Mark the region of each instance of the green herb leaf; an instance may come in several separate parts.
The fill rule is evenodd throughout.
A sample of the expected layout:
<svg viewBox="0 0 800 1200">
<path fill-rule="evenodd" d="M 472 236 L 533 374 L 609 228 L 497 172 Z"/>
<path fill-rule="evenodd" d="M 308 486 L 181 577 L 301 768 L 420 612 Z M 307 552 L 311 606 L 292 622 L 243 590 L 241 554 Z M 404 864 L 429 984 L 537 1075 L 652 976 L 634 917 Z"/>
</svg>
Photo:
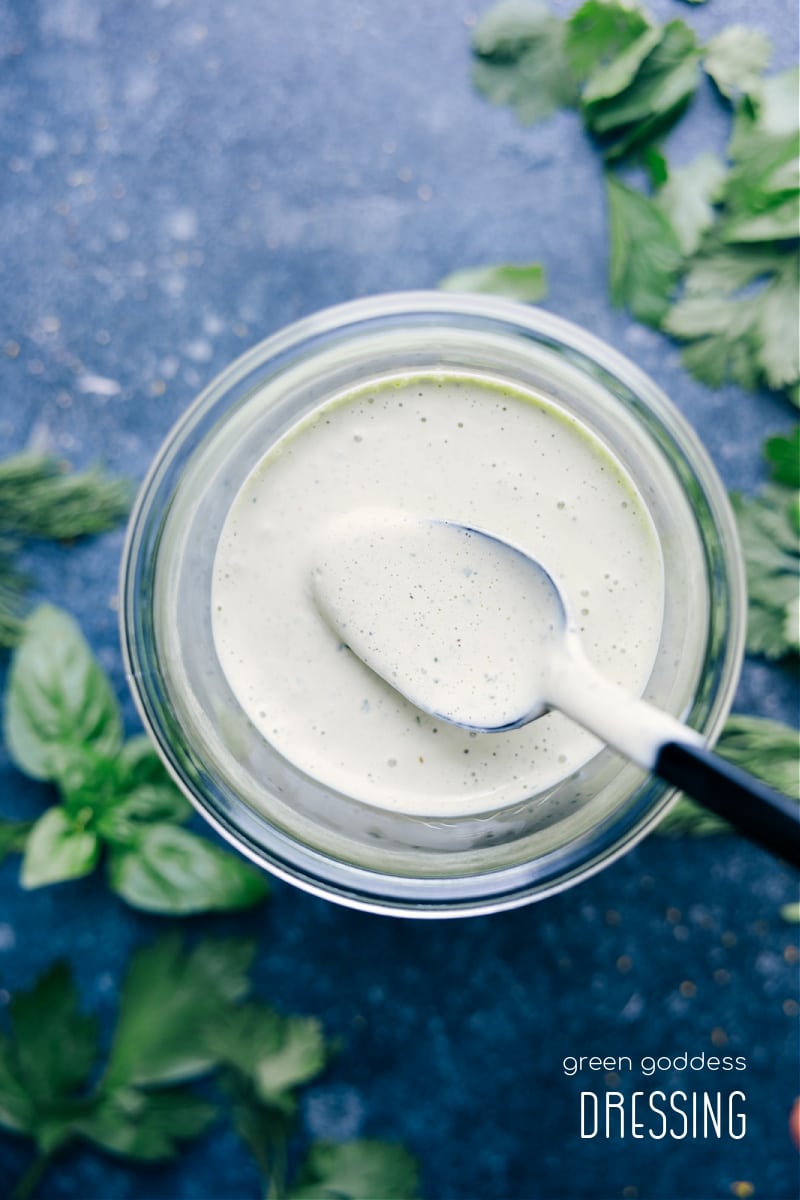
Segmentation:
<svg viewBox="0 0 800 1200">
<path fill-rule="evenodd" d="M 44 538 L 69 539 L 104 531 L 118 522 L 126 514 L 130 500 L 130 487 L 126 482 L 108 477 L 96 468 L 78 475 L 66 473 L 66 464 L 47 456 L 25 453 L 0 461 L 0 646 L 11 647 L 21 638 L 24 597 L 31 580 L 15 569 L 15 558 L 25 538 Z"/>
<path fill-rule="evenodd" d="M 178 1152 L 180 1141 L 194 1139 L 207 1130 L 217 1116 L 215 1107 L 184 1088 L 167 1088 L 151 1091 L 134 1088 L 120 1088 L 103 1094 L 89 1115 L 74 1122 L 74 1131 L 109 1152 L 139 1161 L 157 1161 L 171 1158 Z"/>
<path fill-rule="evenodd" d="M 22 640 L 14 655 L 9 678 L 5 715 L 5 739 L 13 761 L 27 774 L 37 779 L 56 779 L 71 746 L 89 746 L 101 754 L 114 755 L 123 744 L 120 714 L 109 681 L 94 658 L 76 623 L 68 614 L 49 605 L 42 605 L 26 620 Z"/>
<path fill-rule="evenodd" d="M 179 1083 L 203 1074 L 213 1067 L 218 1056 L 206 1043 L 204 1033 L 222 1021 L 230 1006 L 245 996 L 249 989 L 247 973 L 254 954 L 254 943 L 242 939 L 206 940 L 187 953 L 183 951 L 179 935 L 170 933 L 134 955 L 123 987 L 119 1016 L 104 1083 L 111 1092 L 134 1085 L 161 1085 Z"/>
<path fill-rule="evenodd" d="M 288 1200 L 374 1200 L 379 1197 L 383 1200 L 413 1200 L 418 1194 L 418 1179 L 416 1165 L 413 1159 L 403 1147 L 372 1140 L 359 1140 L 340 1144 L 321 1142 L 314 1145 L 301 1169 L 295 1186 L 290 1191 Z"/>
<path fill-rule="evenodd" d="M 615 0 L 588 0 L 568 19 L 565 43 L 566 55 L 574 73 L 579 79 L 584 80 L 594 71 L 611 63 L 651 26 L 648 17 L 640 6 Z"/>
<path fill-rule="evenodd" d="M 796 425 L 793 431 L 787 436 L 776 435 L 766 440 L 764 447 L 765 455 L 770 465 L 772 478 L 775 482 L 800 489 L 800 425 Z"/>
<path fill-rule="evenodd" d="M 581 94 L 581 100 L 585 110 L 587 106 L 616 97 L 632 84 L 644 61 L 652 51 L 662 41 L 662 29 L 654 27 L 646 27 L 643 31 L 634 39 L 615 57 L 592 72 Z M 615 121 L 608 123 L 608 129 L 617 126 L 621 122 Z M 589 110 L 599 116 L 600 109 Z"/>
<path fill-rule="evenodd" d="M 762 718 L 734 715 L 727 720 L 717 746 L 718 752 L 729 761 L 761 778 L 772 787 L 795 800 L 800 801 L 800 775 L 797 768 L 798 742 L 798 732 L 785 724 Z"/>
<path fill-rule="evenodd" d="M 706 48 L 704 68 L 722 94 L 732 100 L 744 93 L 751 92 L 756 86 L 770 59 L 772 47 L 768 38 L 758 30 L 737 25 L 725 28 L 710 40 Z"/>
<path fill-rule="evenodd" d="M 440 280 L 438 287 L 445 291 L 494 294 L 525 302 L 535 303 L 544 298 L 547 288 L 544 268 L 538 264 L 516 265 L 505 264 L 501 265 L 462 269 L 452 273 Z"/>
<path fill-rule="evenodd" d="M 615 59 L 590 78 L 583 92 L 581 105 L 587 129 L 600 141 L 607 161 L 619 160 L 665 132 L 679 117 L 696 90 L 699 80 L 699 51 L 693 31 L 683 21 L 672 21 L 660 29 L 645 31 Z"/>
<path fill-rule="evenodd" d="M 699 380 L 718 387 L 729 377 L 750 390 L 762 384 L 778 390 L 798 380 L 798 350 L 796 334 L 798 306 L 797 282 L 800 257 L 772 248 L 731 247 L 696 260 L 685 279 L 684 297 L 671 307 L 662 322 L 663 330 L 690 344 L 683 359 Z"/>
<path fill-rule="evenodd" d="M 565 23 L 552 15 L 546 6 L 533 0 L 503 0 L 483 17 L 474 31 L 473 46 L 478 59 L 474 67 L 473 79 L 476 86 L 492 103 L 511 106 L 522 123 L 532 123 L 549 115 L 558 108 L 574 104 L 577 98 L 576 87 L 564 50 Z"/>
<path fill-rule="evenodd" d="M 716 749 L 722 757 L 762 779 L 772 787 L 800 802 L 800 780 L 797 767 L 798 735 L 797 731 L 781 723 L 761 718 L 732 715 L 728 720 L 720 736 Z M 732 830 L 727 822 L 683 795 L 657 827 L 657 833 L 669 836 L 688 835 L 702 837 Z"/>
<path fill-rule="evenodd" d="M 60 1096 L 82 1086 L 88 1078 L 97 1052 L 97 1024 L 94 1018 L 80 1014 L 76 989 L 67 964 L 60 962 L 51 967 L 27 992 L 17 992 L 12 998 L 9 1008 L 16 1047 L 16 1063 L 30 1097 L 37 1103 L 51 1103 Z"/>
<path fill-rule="evenodd" d="M 149 911 L 179 915 L 196 912 L 245 908 L 260 902 L 268 895 L 268 885 L 263 874 L 247 864 L 243 860 L 182 828 L 164 823 L 145 825 L 135 842 L 110 848 L 109 881 L 112 889 L 134 907 Z"/>
<path fill-rule="evenodd" d="M 21 885 L 28 890 L 45 885 L 83 877 L 93 871 L 99 859 L 100 845 L 97 835 L 75 824 L 63 808 L 55 806 L 44 813 L 34 825 L 26 841 L 21 877 Z"/>
<path fill-rule="evenodd" d="M 612 302 L 617 306 L 628 306 L 637 318 L 651 325 L 658 325 L 668 307 L 669 297 L 675 285 L 682 260 L 677 238 L 670 223 L 655 202 L 640 193 L 625 186 L 612 176 L 607 175 L 607 188 L 611 242 L 609 272 Z"/>
<path fill-rule="evenodd" d="M 683 254 L 689 256 L 698 249 L 703 235 L 713 224 L 715 216 L 713 205 L 720 198 L 727 169 L 713 153 L 703 153 L 687 166 L 670 170 L 666 181 L 657 193 L 656 204 L 672 226 Z"/>
<path fill-rule="evenodd" d="M 106 841 L 132 846 L 138 846 L 144 825 L 170 823 L 179 824 L 188 820 L 192 813 L 192 807 L 175 786 L 171 784 L 144 784 L 136 788 L 120 800 L 114 802 L 97 820 L 97 830 Z"/>
<path fill-rule="evenodd" d="M 113 527 L 126 515 L 131 501 L 131 485 L 126 481 L 109 477 L 96 467 L 81 473 L 71 473 L 62 461 L 49 456 L 32 453 L 23 453 L 0 461 L 0 531 L 33 538 L 68 539 L 101 532 Z"/>
<path fill-rule="evenodd" d="M 262 1005 L 251 1003 L 228 1013 L 206 1033 L 209 1047 L 220 1061 L 226 1062 L 251 1081 L 258 1099 L 266 1106 L 275 1107 L 290 1115 L 295 1109 L 294 1089 L 308 1082 L 323 1070 L 328 1059 L 321 1024 L 313 1018 L 285 1017 Z"/>
<path fill-rule="evenodd" d="M 31 821 L 15 821 L 0 821 L 0 864 L 9 853 L 20 853 L 24 850 L 27 838 L 35 822 Z"/>
<path fill-rule="evenodd" d="M 746 566 L 748 590 L 748 621 L 747 644 L 749 652 L 774 659 L 800 651 L 800 631 L 797 620 L 797 605 L 800 582 L 800 552 L 797 522 L 798 493 L 793 489 L 774 484 L 763 489 L 759 496 L 748 500 L 734 493 L 732 499 L 738 522 Z"/>
</svg>

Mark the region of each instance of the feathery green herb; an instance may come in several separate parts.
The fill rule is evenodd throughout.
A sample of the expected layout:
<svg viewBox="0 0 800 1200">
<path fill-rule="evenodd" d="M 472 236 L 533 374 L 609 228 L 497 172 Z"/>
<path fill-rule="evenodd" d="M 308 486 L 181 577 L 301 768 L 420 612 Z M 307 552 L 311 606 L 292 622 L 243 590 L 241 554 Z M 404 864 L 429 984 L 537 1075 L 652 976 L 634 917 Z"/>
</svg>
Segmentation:
<svg viewBox="0 0 800 1200">
<path fill-rule="evenodd" d="M 268 891 L 264 875 L 231 854 L 182 827 L 193 810 L 173 784 L 146 736 L 124 740 L 120 711 L 110 683 L 71 616 L 54 607 L 43 604 L 28 617 L 12 660 L 4 713 L 5 738 L 12 761 L 30 777 L 56 784 L 60 799 L 30 825 L 16 821 L 0 826 L 0 853 L 23 849 L 21 885 L 32 888 L 89 875 L 105 857 L 110 888 L 133 906 L 153 912 L 179 914 L 246 907 L 262 900 Z"/>
<path fill-rule="evenodd" d="M 25 595 L 31 581 L 15 568 L 16 556 L 27 539 L 69 540 L 106 531 L 123 519 L 130 505 L 131 489 L 127 481 L 108 476 L 96 467 L 80 473 L 69 472 L 61 461 L 51 456 L 29 453 L 23 453 L 0 461 L 0 646 L 13 646 L 21 635 Z"/>
</svg>

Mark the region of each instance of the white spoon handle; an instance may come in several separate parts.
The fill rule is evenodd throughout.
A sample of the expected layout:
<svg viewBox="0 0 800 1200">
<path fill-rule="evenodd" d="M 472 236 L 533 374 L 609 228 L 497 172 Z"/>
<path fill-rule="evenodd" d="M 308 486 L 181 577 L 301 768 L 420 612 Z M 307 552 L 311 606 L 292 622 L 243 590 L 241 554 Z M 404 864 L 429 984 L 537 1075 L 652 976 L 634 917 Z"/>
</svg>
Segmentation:
<svg viewBox="0 0 800 1200">
<path fill-rule="evenodd" d="M 708 750 L 702 738 L 693 730 L 601 677 L 586 659 L 579 647 L 568 637 L 563 650 L 553 656 L 553 667 L 547 678 L 547 701 L 624 755 L 669 782 L 727 820 L 754 841 L 796 867 L 800 866 L 800 822 L 797 804 Z"/>
<path fill-rule="evenodd" d="M 558 709 L 621 753 L 647 770 L 654 771 L 660 749 L 665 743 L 676 742 L 701 748 L 706 744 L 701 736 L 674 718 L 636 697 L 598 673 L 585 656 L 575 639 L 567 638 L 562 649 L 554 650 L 545 682 L 545 698 L 549 705 Z"/>
</svg>

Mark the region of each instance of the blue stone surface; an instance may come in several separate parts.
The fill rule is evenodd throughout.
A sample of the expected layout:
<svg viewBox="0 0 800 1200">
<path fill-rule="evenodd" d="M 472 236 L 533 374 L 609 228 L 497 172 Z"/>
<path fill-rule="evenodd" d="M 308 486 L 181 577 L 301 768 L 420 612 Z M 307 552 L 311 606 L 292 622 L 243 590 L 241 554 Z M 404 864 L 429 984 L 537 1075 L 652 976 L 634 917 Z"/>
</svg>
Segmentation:
<svg viewBox="0 0 800 1200">
<path fill-rule="evenodd" d="M 752 493 L 764 478 L 761 440 L 792 425 L 792 411 L 777 397 L 705 388 L 684 372 L 676 346 L 609 307 L 606 282 L 606 224 L 600 163 L 571 112 L 529 129 L 472 93 L 469 30 L 485 5 L 462 0 L 292 0 L 0 0 L 0 454 L 35 445 L 82 466 L 97 461 L 139 480 L 170 427 L 202 387 L 232 358 L 282 325 L 327 305 L 375 292 L 432 286 L 451 269 L 497 261 L 543 261 L 551 283 L 545 307 L 586 327 L 637 361 L 665 390 L 701 435 L 726 485 Z M 794 874 L 733 834 L 704 841 L 651 839 L 576 889 L 517 912 L 470 920 L 418 923 L 349 912 L 277 883 L 269 905 L 248 915 L 185 920 L 188 936 L 243 932 L 258 938 L 257 989 L 283 1011 L 315 1013 L 344 1050 L 303 1102 L 302 1123 L 307 1137 L 378 1137 L 403 1140 L 420 1161 L 423 1193 L 431 1200 L 708 1200 L 749 1182 L 756 1197 L 788 1200 L 798 1192 L 798 1168 L 786 1121 L 798 1084 L 796 934 L 778 910 L 798 896 Z M 129 953 L 169 924 L 129 910 L 94 879 L 23 893 L 14 856 L 0 868 L 0 1006 L 60 955 L 73 963 L 83 1001 L 110 1029 Z M 136 1169 L 82 1147 L 61 1157 L 40 1186 L 40 1197 L 234 1200 L 260 1194 L 256 1168 L 222 1121 L 171 1164 Z M 720 1089 L 746 1091 L 747 1134 L 743 1139 L 580 1139 L 580 1090 Z M 122 698 L 129 731 L 138 729 L 120 661 L 115 600 L 121 531 L 72 547 L 40 547 L 26 553 L 40 593 L 77 615 Z M 657 0 L 656 16 L 689 20 L 703 39 L 729 23 L 759 24 L 773 37 L 775 69 L 797 58 L 797 15 L 789 0 L 756 7 L 739 0 L 696 6 Z M 747 662 L 735 709 L 795 721 L 798 689 L 790 668 Z M 671 160 L 683 163 L 710 145 L 724 147 L 728 117 L 709 87 L 667 145 Z M 2 815 L 36 814 L 53 799 L 48 788 L 22 778 L 0 749 Z M 648 1080 L 637 1067 L 642 1055 L 744 1055 L 742 1074 L 664 1070 Z M 5 1195 L 31 1158 L 28 1144 L 1 1134 L 0 1194 Z M 630 1055 L 634 1071 L 563 1073 L 563 1059 L 583 1055 Z"/>
</svg>

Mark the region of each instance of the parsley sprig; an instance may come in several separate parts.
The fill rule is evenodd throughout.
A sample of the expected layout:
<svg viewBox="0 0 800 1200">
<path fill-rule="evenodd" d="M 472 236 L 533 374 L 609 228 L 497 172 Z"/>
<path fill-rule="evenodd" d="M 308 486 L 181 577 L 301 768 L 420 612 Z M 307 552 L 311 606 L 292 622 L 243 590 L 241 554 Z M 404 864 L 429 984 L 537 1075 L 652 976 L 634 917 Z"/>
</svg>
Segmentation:
<svg viewBox="0 0 800 1200">
<path fill-rule="evenodd" d="M 16 556 L 27 539 L 69 540 L 106 531 L 125 517 L 131 500 L 131 488 L 127 481 L 109 476 L 97 467 L 78 473 L 70 472 L 64 462 L 52 456 L 26 452 L 0 461 L 0 646 L 13 646 L 21 636 L 25 594 L 31 581 L 15 567 Z"/>
<path fill-rule="evenodd" d="M 746 498 L 739 494 L 732 495 L 744 553 L 748 588 L 748 613 L 747 646 L 749 652 L 773 659 L 800 653 L 800 424 L 790 435 L 768 438 L 763 450 L 769 463 L 773 482 L 763 488 L 756 497 Z"/>
<path fill-rule="evenodd" d="M 715 749 L 727 760 L 761 778 L 771 786 L 800 803 L 800 778 L 797 767 L 798 743 L 797 731 L 782 723 L 762 718 L 734 715 L 727 721 Z M 683 795 L 657 827 L 657 833 L 668 836 L 688 834 L 701 837 L 730 831 L 731 827 L 723 819 Z"/>
<path fill-rule="evenodd" d="M 60 799 L 32 822 L 11 821 L 0 824 L 0 854 L 22 850 L 21 885 L 32 888 L 88 875 L 105 859 L 110 888 L 134 907 L 160 913 L 183 914 L 211 910 L 239 909 L 261 901 L 268 891 L 264 876 L 240 859 L 183 827 L 193 809 L 171 781 L 148 739 L 143 734 L 125 741 L 119 707 L 110 682 L 73 619 L 59 608 L 43 604 L 25 620 L 21 640 L 13 656 L 4 711 L 5 740 L 12 760 L 30 778 L 54 783 Z"/>
<path fill-rule="evenodd" d="M 70 968 L 62 961 L 53 966 L 27 991 L 16 991 L 9 1004 L 9 1031 L 0 1031 L 0 1127 L 33 1140 L 36 1154 L 13 1194 L 19 1200 L 32 1195 L 59 1153 L 78 1141 L 130 1161 L 153 1162 L 174 1158 L 183 1144 L 201 1136 L 219 1116 L 218 1098 L 226 1098 L 230 1120 L 257 1160 L 270 1200 L 375 1200 L 412 1200 L 417 1194 L 416 1165 L 403 1147 L 371 1140 L 313 1143 L 291 1180 L 287 1178 L 289 1142 L 295 1140 L 299 1089 L 313 1081 L 327 1065 L 331 1050 L 316 1019 L 281 1015 L 265 1004 L 250 997 L 249 970 L 256 946 L 244 939 L 204 940 L 188 951 L 176 934 L 169 934 L 135 953 L 122 988 L 116 1025 L 108 1052 L 102 1056 L 96 1019 L 81 1012 Z M 220 1085 L 218 1097 L 198 1093 L 190 1084 L 215 1072 Z"/>
<path fill-rule="evenodd" d="M 474 84 L 494 103 L 511 106 L 522 122 L 536 121 L 563 107 L 578 108 L 590 137 L 606 161 L 609 222 L 609 283 L 612 302 L 685 344 L 684 361 L 693 374 L 714 387 L 731 378 L 748 389 L 785 390 L 797 403 L 800 372 L 798 345 L 800 250 L 800 207 L 797 172 L 798 76 L 794 70 L 765 78 L 771 48 L 768 39 L 757 30 L 731 25 L 702 46 L 685 20 L 677 19 L 659 25 L 636 0 L 588 0 L 567 19 L 558 18 L 540 0 L 504 0 L 483 16 L 474 33 Z M 705 74 L 734 115 L 726 164 L 708 152 L 684 167 L 672 168 L 658 144 L 685 113 Z M 617 167 L 644 162 L 653 186 L 649 194 L 620 179 Z"/>
</svg>

